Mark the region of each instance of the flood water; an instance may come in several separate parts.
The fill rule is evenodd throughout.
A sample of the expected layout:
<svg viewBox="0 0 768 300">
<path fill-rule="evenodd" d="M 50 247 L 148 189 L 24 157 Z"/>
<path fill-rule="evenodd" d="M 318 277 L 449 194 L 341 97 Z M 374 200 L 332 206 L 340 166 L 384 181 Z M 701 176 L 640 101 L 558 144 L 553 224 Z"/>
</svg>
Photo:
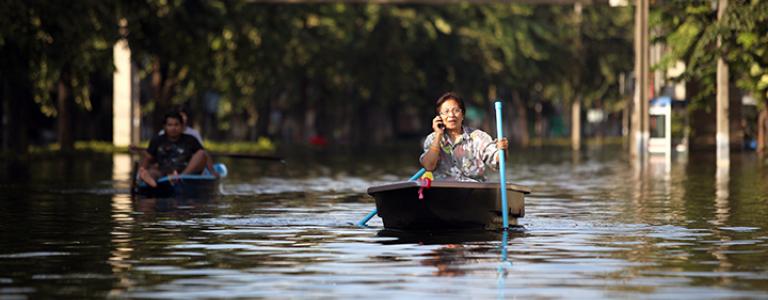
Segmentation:
<svg viewBox="0 0 768 300">
<path fill-rule="evenodd" d="M 223 182 L 219 196 L 202 199 L 157 199 L 131 198 L 129 191 L 131 159 L 128 155 L 95 155 L 0 162 L 0 299 L 122 298 L 161 299 L 239 298 L 360 298 L 481 299 L 578 298 L 707 299 L 768 298 L 768 164 L 751 153 L 733 154 L 730 167 L 716 167 L 713 154 L 676 156 L 669 159 L 654 157 L 646 166 L 632 166 L 619 147 L 604 147 L 575 154 L 564 148 L 513 150 L 509 155 L 507 180 L 534 189 L 526 199 L 526 216 L 519 220 L 523 228 L 504 233 L 491 231 L 414 233 L 385 230 L 377 216 L 364 228 L 353 226 L 375 206 L 365 191 L 370 185 L 406 179 L 417 171 L 416 154 L 408 150 L 379 153 L 306 153 L 287 156 L 287 164 L 246 160 L 226 160 L 231 174 Z"/>
</svg>

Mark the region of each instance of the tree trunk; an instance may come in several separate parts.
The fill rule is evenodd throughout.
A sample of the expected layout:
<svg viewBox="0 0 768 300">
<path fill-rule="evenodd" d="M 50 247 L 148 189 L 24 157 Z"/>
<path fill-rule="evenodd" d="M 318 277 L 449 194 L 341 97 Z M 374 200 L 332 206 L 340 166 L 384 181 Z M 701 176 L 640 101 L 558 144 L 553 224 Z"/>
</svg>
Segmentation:
<svg viewBox="0 0 768 300">
<path fill-rule="evenodd" d="M 541 102 L 539 102 L 535 105 L 534 126 L 534 135 L 535 133 L 534 139 L 539 143 L 544 138 L 546 129 L 545 126 L 545 119 L 543 110 L 545 105 Z"/>
<path fill-rule="evenodd" d="M 300 119 L 299 128 L 300 132 L 298 135 L 299 139 L 297 142 L 301 144 L 306 144 L 313 128 L 313 123 L 310 121 L 314 120 L 314 110 L 310 92 L 310 80 L 305 73 L 301 73 L 299 83 L 300 85 L 299 90 L 300 92 L 298 102 L 297 115 Z"/>
<path fill-rule="evenodd" d="M 4 145 L 16 155 L 23 155 L 28 153 L 29 140 L 28 135 L 29 124 L 28 115 L 31 110 L 30 106 L 34 103 L 33 97 L 31 92 L 32 88 L 29 81 L 23 79 L 27 78 L 28 70 L 24 67 L 19 67 L 20 71 L 13 76 L 9 76 L 5 78 L 4 109 L 8 121 L 3 128 L 5 131 L 3 137 L 5 138 Z"/>
<path fill-rule="evenodd" d="M 229 115 L 230 131 L 229 129 L 230 138 L 236 140 L 241 141 L 247 139 L 248 130 L 248 126 L 246 120 L 248 115 L 246 111 L 236 111 Z"/>
<path fill-rule="evenodd" d="M 759 113 L 757 124 L 757 152 L 761 153 L 765 153 L 766 147 L 766 129 L 768 118 L 768 107 L 764 106 L 762 110 Z"/>
<path fill-rule="evenodd" d="M 718 164 L 724 163 L 728 163 L 730 159 L 730 140 L 729 97 L 729 68 L 723 57 L 718 57 L 717 62 L 716 85 L 717 83 L 716 98 L 716 155 Z M 719 0 L 718 5 L 718 21 L 722 20 L 728 1 L 726 0 Z M 718 36 L 717 41 L 718 48 L 721 48 L 721 41 L 722 37 Z"/>
<path fill-rule="evenodd" d="M 329 117 L 329 106 L 327 105 L 328 93 L 321 85 L 316 90 L 315 96 L 311 103 L 312 110 L 308 114 L 312 118 L 308 120 L 309 132 L 311 132 L 311 142 L 318 146 L 325 146 L 331 132 L 331 128 L 333 128 L 335 124 L 335 119 Z"/>
<path fill-rule="evenodd" d="M 274 94 L 271 90 L 267 95 L 268 98 L 262 101 L 258 107 L 257 136 L 262 136 L 269 137 L 269 126 L 271 121 L 272 109 L 271 103 L 274 98 L 273 95 Z"/>
<path fill-rule="evenodd" d="M 57 125 L 58 140 L 61 152 L 70 152 L 74 151 L 74 139 L 72 121 L 72 98 L 70 77 L 67 71 L 63 71 L 61 75 L 57 86 L 58 114 L 58 127 Z"/>
<path fill-rule="evenodd" d="M 161 93 L 163 80 L 163 76 L 161 70 L 160 58 L 155 58 L 152 64 L 152 70 L 150 84 L 151 100 L 155 102 L 155 108 L 152 114 L 151 126 L 153 129 L 153 133 L 162 129 L 164 121 L 160 120 L 167 110 L 167 106 L 163 100 Z"/>
<path fill-rule="evenodd" d="M 731 152 L 736 151 L 741 151 L 744 149 L 745 133 L 742 121 L 743 120 L 742 105 L 741 101 L 744 95 L 734 84 L 730 84 L 728 89 L 729 93 L 729 109 L 728 113 L 729 131 L 729 148 Z"/>
<path fill-rule="evenodd" d="M 9 109 L 10 97 L 10 89 L 9 85 L 6 81 L 4 74 L 0 70 L 0 152 L 4 152 L 10 148 L 9 139 L 9 132 L 7 124 L 8 117 L 7 113 Z"/>
<path fill-rule="evenodd" d="M 25 155 L 28 151 L 29 141 L 27 135 L 28 126 L 27 113 L 30 109 L 29 107 L 35 103 L 31 93 L 32 89 L 29 79 L 29 52 L 19 46 L 14 39 L 6 40 L 4 47 L 0 47 L 0 56 L 5 57 L 13 57 L 13 59 L 4 59 L 0 60 L 0 83 L 2 86 L 2 93 L 0 93 L 0 97 L 2 97 L 2 113 L 0 116 L 2 119 L 2 150 L 6 151 L 10 150 L 14 155 Z"/>
<path fill-rule="evenodd" d="M 392 104 L 388 104 L 386 109 L 388 118 L 386 119 L 384 124 L 389 124 L 386 131 L 388 134 L 385 139 L 392 139 L 393 137 L 397 137 L 401 134 L 399 120 L 400 114 L 404 113 L 403 107 L 395 103 Z"/>
<path fill-rule="evenodd" d="M 179 70 L 179 74 L 175 74 L 166 64 L 165 66 L 159 57 L 154 57 L 152 64 L 152 70 L 150 84 L 151 97 L 155 102 L 155 107 L 152 120 L 154 132 L 156 132 L 162 129 L 164 123 L 163 116 L 173 109 L 171 99 L 177 84 L 177 80 L 185 70 Z"/>
<path fill-rule="evenodd" d="M 364 150 L 368 149 L 370 145 L 374 142 L 373 133 L 373 121 L 369 118 L 370 108 L 370 104 L 358 104 L 357 111 L 355 118 L 359 121 L 355 122 L 359 126 L 353 126 L 353 129 L 356 133 L 356 145 Z"/>
<path fill-rule="evenodd" d="M 530 139 L 528 132 L 527 123 L 527 111 L 524 102 L 521 98 L 519 92 L 515 90 L 512 94 L 514 104 L 517 118 L 515 119 L 516 126 L 519 130 L 520 136 L 519 145 L 523 147 L 528 147 Z"/>
<path fill-rule="evenodd" d="M 572 113 L 571 122 L 571 142 L 572 150 L 576 151 L 580 150 L 581 146 L 581 100 L 580 96 L 576 96 L 573 100 L 571 107 L 571 115 Z"/>
<path fill-rule="evenodd" d="M 487 94 L 489 103 L 491 105 L 486 105 L 486 112 L 489 117 L 483 118 L 482 127 L 488 129 L 496 129 L 495 120 L 495 101 L 500 100 L 503 104 L 503 106 L 507 105 L 509 99 L 503 99 L 499 97 L 499 93 L 498 89 L 496 85 L 491 84 L 488 88 Z M 509 130 L 509 128 L 505 126 L 502 130 L 506 130 L 505 135 L 511 143 L 511 138 L 508 138 L 513 136 L 513 132 Z M 507 119 L 505 124 L 512 124 L 509 122 L 513 119 Z M 509 111 L 511 110 L 505 107 L 502 111 Z M 506 116 L 512 115 L 508 113 L 504 115 Z"/>
<path fill-rule="evenodd" d="M 631 144 L 631 138 L 630 131 L 631 133 L 630 122 L 630 117 L 632 110 L 632 99 L 628 97 L 625 101 L 624 109 L 623 107 L 622 112 L 622 127 L 621 131 L 623 146 L 626 150 Z"/>
<path fill-rule="evenodd" d="M 259 135 L 258 128 L 258 120 L 262 117 L 258 109 L 258 103 L 252 98 L 249 102 L 248 100 L 244 109 L 244 117 L 246 128 L 246 140 L 251 141 L 256 141 Z"/>
<path fill-rule="evenodd" d="M 689 138 L 688 147 L 691 152 L 704 151 L 710 151 L 715 150 L 715 135 L 716 129 L 714 120 L 715 120 L 713 95 L 707 95 L 709 101 L 703 100 L 700 104 L 695 106 L 698 109 L 689 109 Z M 700 93 L 702 89 L 702 84 L 696 80 L 688 80 L 686 83 L 686 95 L 696 95 Z"/>
<path fill-rule="evenodd" d="M 648 92 L 649 86 L 648 82 L 649 76 L 649 34 L 648 19 L 649 5 L 648 0 L 637 0 L 635 15 L 635 48 L 635 61 L 634 66 L 636 78 L 634 88 L 634 102 L 631 128 L 630 155 L 631 159 L 638 159 L 643 160 L 647 157 L 649 133 L 649 113 Z"/>
</svg>

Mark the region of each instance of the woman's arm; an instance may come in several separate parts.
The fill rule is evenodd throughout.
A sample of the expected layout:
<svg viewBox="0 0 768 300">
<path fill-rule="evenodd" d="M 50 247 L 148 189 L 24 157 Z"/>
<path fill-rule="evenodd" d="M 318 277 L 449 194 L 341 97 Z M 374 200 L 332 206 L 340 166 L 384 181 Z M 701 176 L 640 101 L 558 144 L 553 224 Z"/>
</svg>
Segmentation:
<svg viewBox="0 0 768 300">
<path fill-rule="evenodd" d="M 506 150 L 508 147 L 508 141 L 505 137 L 495 142 L 491 136 L 481 130 L 477 130 L 472 133 L 475 140 L 479 144 L 480 154 L 479 159 L 483 160 L 483 163 L 489 166 L 495 170 L 498 164 L 498 152 Z"/>
<path fill-rule="evenodd" d="M 442 119 L 437 115 L 432 121 L 433 134 L 431 140 L 427 139 L 424 146 L 424 154 L 422 154 L 420 161 L 422 165 L 426 170 L 431 171 L 435 170 L 440 157 L 440 142 L 443 136 L 444 128 L 440 126 L 442 123 Z"/>
<path fill-rule="evenodd" d="M 495 155 L 494 156 L 494 161 L 497 162 L 498 162 L 498 158 L 499 154 L 497 154 L 501 151 L 506 151 L 504 150 L 508 149 L 508 141 L 506 137 L 504 137 L 502 138 L 496 142 L 496 146 L 499 151 L 496 151 Z"/>
<path fill-rule="evenodd" d="M 436 137 L 432 139 L 432 142 L 426 145 L 425 150 L 426 151 L 422 156 L 421 163 L 424 168 L 428 171 L 433 171 L 435 170 L 440 157 L 440 138 Z"/>
</svg>

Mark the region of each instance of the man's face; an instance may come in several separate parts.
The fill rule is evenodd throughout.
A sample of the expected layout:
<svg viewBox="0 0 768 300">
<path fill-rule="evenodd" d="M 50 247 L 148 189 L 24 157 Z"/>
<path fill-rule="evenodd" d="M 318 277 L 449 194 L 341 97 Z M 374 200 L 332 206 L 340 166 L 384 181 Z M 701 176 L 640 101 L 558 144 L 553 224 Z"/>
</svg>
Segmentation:
<svg viewBox="0 0 768 300">
<path fill-rule="evenodd" d="M 176 118 L 167 118 L 164 127 L 165 133 L 171 138 L 176 138 L 180 136 L 182 132 L 182 124 L 180 120 Z"/>
</svg>

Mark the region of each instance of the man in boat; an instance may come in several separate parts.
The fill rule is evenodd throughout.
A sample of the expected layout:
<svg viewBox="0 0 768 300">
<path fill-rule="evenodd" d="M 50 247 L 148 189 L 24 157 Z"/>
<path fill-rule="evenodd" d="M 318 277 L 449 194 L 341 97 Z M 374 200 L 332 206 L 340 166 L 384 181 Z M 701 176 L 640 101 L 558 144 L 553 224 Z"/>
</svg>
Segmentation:
<svg viewBox="0 0 768 300">
<path fill-rule="evenodd" d="M 150 142 L 146 154 L 142 160 L 138 172 L 139 177 L 150 186 L 155 187 L 157 186 L 156 180 L 163 176 L 185 174 L 199 174 L 206 168 L 207 155 L 201 144 L 195 137 L 183 133 L 184 124 L 182 116 L 177 112 L 169 112 L 164 117 L 164 134 L 155 136 Z M 157 162 L 156 166 L 153 162 Z"/>
<path fill-rule="evenodd" d="M 183 133 L 192 136 L 203 146 L 203 141 L 200 133 L 196 130 L 190 126 L 190 122 L 186 111 L 183 107 L 179 107 L 178 112 L 182 118 L 183 124 Z M 206 157 L 206 168 L 210 174 L 216 177 L 220 176 L 216 170 L 213 165 L 213 160 L 208 152 L 209 151 L 205 151 Z M 130 146 L 131 151 L 135 151 L 142 155 L 142 157 L 146 157 L 148 154 L 147 150 L 133 145 Z M 160 135 L 165 135 L 165 129 L 161 129 L 157 134 Z"/>
<path fill-rule="evenodd" d="M 463 125 L 465 109 L 464 101 L 456 94 L 450 92 L 441 96 L 436 102 L 436 115 L 432 120 L 432 126 L 433 132 L 426 137 L 423 146 L 423 152 L 420 158 L 420 162 L 425 169 L 433 172 L 434 180 L 447 180 L 481 182 L 486 181 L 485 173 L 487 169 L 498 170 L 498 152 L 508 149 L 508 142 L 506 137 L 496 141 L 488 134 L 482 130 L 470 128 Z"/>
<path fill-rule="evenodd" d="M 182 118 L 183 132 L 185 134 L 190 135 L 197 139 L 202 146 L 203 141 L 200 133 L 196 130 L 189 125 L 191 125 L 186 110 L 181 106 L 177 111 Z M 158 133 L 159 136 L 165 134 L 165 129 L 161 129 Z"/>
<path fill-rule="evenodd" d="M 193 137 L 203 146 L 203 141 L 201 135 L 198 131 L 191 127 L 190 121 L 188 115 L 186 111 L 183 107 L 179 107 L 177 111 L 182 118 L 183 133 L 189 135 Z M 213 164 L 213 160 L 210 155 L 207 151 L 205 151 L 206 159 L 206 167 L 209 172 L 215 177 L 219 177 L 219 174 L 215 170 Z M 165 135 L 165 129 L 161 129 L 158 133 L 158 135 Z"/>
</svg>

